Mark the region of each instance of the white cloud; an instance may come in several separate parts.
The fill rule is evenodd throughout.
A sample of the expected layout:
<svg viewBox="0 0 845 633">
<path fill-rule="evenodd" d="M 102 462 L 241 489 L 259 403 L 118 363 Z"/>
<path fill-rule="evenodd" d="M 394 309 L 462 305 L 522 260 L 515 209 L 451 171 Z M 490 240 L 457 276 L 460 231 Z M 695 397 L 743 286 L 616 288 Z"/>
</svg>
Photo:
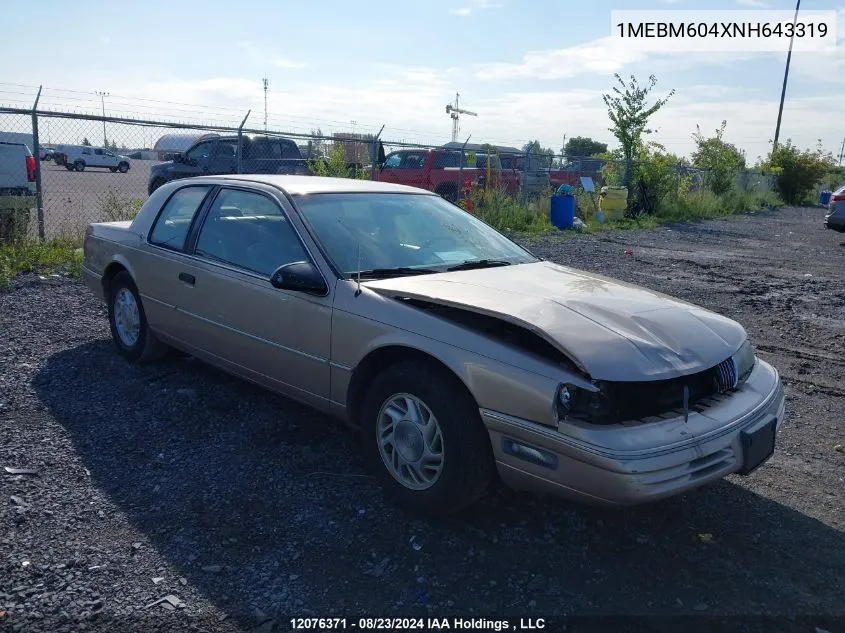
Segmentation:
<svg viewBox="0 0 845 633">
<path fill-rule="evenodd" d="M 100 39 L 101 43 L 105 44 L 109 44 L 111 42 L 111 38 L 108 36 L 104 35 L 100 37 Z"/>
<path fill-rule="evenodd" d="M 771 6 L 770 4 L 761 0 L 736 0 L 736 4 L 743 6 L 755 8 L 767 8 Z"/>
<path fill-rule="evenodd" d="M 481 65 L 477 68 L 476 77 L 480 79 L 509 79 L 523 77 L 543 79 L 564 79 L 583 74 L 611 74 L 620 70 L 626 65 L 646 59 L 645 52 L 632 50 L 615 37 L 604 37 L 589 42 L 561 49 L 527 52 L 519 63 L 490 63 Z"/>
<path fill-rule="evenodd" d="M 249 41 L 242 41 L 237 44 L 246 54 L 249 59 L 256 65 L 267 67 L 270 66 L 289 69 L 302 68 L 307 65 L 301 62 L 297 62 L 286 57 L 280 56 L 265 49 Z"/>
<path fill-rule="evenodd" d="M 470 0 L 470 6 L 454 7 L 449 9 L 449 14 L 466 17 L 470 15 L 475 11 L 489 9 L 500 8 L 504 5 L 490 0 Z"/>
<path fill-rule="evenodd" d="M 287 58 L 278 57 L 272 60 L 272 65 L 279 68 L 288 68 L 292 69 L 305 67 L 307 65 L 305 63 L 295 62 Z"/>
</svg>

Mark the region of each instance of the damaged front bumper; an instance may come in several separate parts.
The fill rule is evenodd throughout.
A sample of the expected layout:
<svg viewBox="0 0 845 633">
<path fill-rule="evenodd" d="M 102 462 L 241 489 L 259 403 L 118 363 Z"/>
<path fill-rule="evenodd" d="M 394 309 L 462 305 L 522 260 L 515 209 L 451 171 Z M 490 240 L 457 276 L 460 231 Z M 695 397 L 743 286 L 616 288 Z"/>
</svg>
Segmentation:
<svg viewBox="0 0 845 633">
<path fill-rule="evenodd" d="M 777 371 L 759 358 L 747 381 L 736 391 L 713 399 L 684 420 L 681 416 L 655 422 L 585 428 L 576 434 L 482 408 L 480 413 L 490 435 L 499 474 L 506 484 L 517 489 L 528 489 L 602 505 L 633 505 L 669 497 L 701 486 L 732 473 L 748 473 L 767 460 L 774 449 L 775 437 L 785 417 L 785 396 Z"/>
</svg>

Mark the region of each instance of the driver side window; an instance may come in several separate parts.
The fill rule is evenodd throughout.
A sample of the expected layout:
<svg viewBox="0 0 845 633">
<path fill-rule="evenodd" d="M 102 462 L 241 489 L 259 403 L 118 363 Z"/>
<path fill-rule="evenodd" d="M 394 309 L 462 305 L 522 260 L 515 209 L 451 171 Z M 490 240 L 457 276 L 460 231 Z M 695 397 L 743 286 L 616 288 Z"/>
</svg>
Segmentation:
<svg viewBox="0 0 845 633">
<path fill-rule="evenodd" d="M 384 164 L 384 168 L 397 168 L 400 166 L 402 159 L 402 155 L 398 153 L 394 153 L 387 156 Z"/>
<path fill-rule="evenodd" d="M 300 261 L 309 261 L 309 257 L 290 222 L 276 202 L 264 195 L 248 191 L 232 189 L 222 189 L 213 202 L 200 232 L 195 251 L 196 255 L 222 262 L 269 277 L 279 266 Z"/>
<path fill-rule="evenodd" d="M 212 141 L 207 141 L 199 144 L 187 151 L 186 155 L 189 159 L 196 160 L 203 158 L 208 158 L 211 154 L 213 143 Z"/>
</svg>

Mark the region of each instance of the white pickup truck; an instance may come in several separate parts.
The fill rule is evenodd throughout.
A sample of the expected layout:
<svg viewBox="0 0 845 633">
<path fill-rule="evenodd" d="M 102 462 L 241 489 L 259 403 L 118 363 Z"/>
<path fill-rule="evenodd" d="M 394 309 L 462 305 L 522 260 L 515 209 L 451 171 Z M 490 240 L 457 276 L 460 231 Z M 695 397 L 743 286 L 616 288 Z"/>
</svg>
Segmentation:
<svg viewBox="0 0 845 633">
<path fill-rule="evenodd" d="M 0 196 L 17 195 L 36 195 L 35 171 L 36 167 L 35 158 L 27 145 L 20 143 L 0 141 Z"/>
<path fill-rule="evenodd" d="M 107 168 L 112 172 L 126 173 L 130 168 L 130 161 L 128 157 L 116 154 L 108 149 L 85 146 L 68 146 L 62 149 L 63 156 L 58 163 L 63 164 L 69 171 L 83 171 L 88 167 Z"/>
</svg>

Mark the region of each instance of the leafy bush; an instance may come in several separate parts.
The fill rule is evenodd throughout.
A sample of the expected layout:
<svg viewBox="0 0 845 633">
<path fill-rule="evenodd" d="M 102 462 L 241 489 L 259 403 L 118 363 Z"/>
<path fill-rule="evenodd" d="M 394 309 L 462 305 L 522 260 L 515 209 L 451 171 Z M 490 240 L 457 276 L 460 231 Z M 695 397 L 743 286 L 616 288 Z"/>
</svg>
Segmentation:
<svg viewBox="0 0 845 633">
<path fill-rule="evenodd" d="M 763 170 L 776 176 L 776 186 L 781 197 L 787 204 L 798 204 L 810 202 L 817 185 L 833 167 L 833 157 L 819 147 L 815 150 L 800 150 L 788 139 L 784 144 L 778 145 L 761 165 Z"/>
<path fill-rule="evenodd" d="M 115 189 L 108 189 L 102 199 L 102 215 L 105 221 L 122 221 L 133 220 L 137 215 L 143 203 L 142 199 L 129 197 Z"/>
<path fill-rule="evenodd" d="M 0 243 L 7 243 L 24 239 L 28 234 L 32 211 L 36 205 L 35 198 L 18 196 L 0 196 Z"/>
<path fill-rule="evenodd" d="M 705 138 L 701 133 L 700 128 L 696 126 L 697 132 L 692 136 L 696 144 L 696 149 L 692 155 L 693 165 L 697 168 L 706 170 L 705 183 L 712 192 L 717 195 L 724 195 L 733 188 L 736 173 L 746 167 L 745 154 L 732 144 L 724 141 L 723 137 L 727 121 L 723 121 L 713 137 Z"/>
<path fill-rule="evenodd" d="M 369 172 L 363 169 L 348 166 L 346 151 L 343 143 L 337 142 L 332 145 L 325 158 L 316 158 L 308 161 L 309 166 L 315 176 L 346 178 L 369 180 Z"/>
<path fill-rule="evenodd" d="M 498 230 L 505 232 L 538 232 L 550 230 L 554 228 L 549 219 L 549 213 L 550 201 L 548 196 L 540 199 L 528 205 L 523 205 L 517 200 L 507 195 L 502 189 L 474 189 L 470 195 L 471 208 L 470 212 L 477 217 Z"/>
</svg>

